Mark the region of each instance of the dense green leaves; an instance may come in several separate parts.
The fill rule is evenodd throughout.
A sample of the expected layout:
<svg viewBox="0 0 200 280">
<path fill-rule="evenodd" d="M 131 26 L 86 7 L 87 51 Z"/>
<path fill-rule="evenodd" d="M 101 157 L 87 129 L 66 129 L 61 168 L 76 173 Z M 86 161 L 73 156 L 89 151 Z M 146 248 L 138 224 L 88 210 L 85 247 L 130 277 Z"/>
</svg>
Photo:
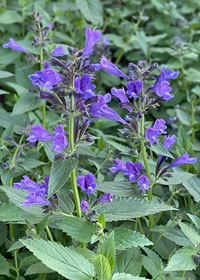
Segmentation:
<svg viewBox="0 0 200 280">
<path fill-rule="evenodd" d="M 9 265 L 5 258 L 0 254 L 0 275 L 4 275 L 9 276 Z"/>
<path fill-rule="evenodd" d="M 103 9 L 102 4 L 100 0 L 76 0 L 76 4 L 78 9 L 80 9 L 81 12 L 86 19 L 87 20 L 95 24 L 102 24 L 103 22 Z"/>
</svg>

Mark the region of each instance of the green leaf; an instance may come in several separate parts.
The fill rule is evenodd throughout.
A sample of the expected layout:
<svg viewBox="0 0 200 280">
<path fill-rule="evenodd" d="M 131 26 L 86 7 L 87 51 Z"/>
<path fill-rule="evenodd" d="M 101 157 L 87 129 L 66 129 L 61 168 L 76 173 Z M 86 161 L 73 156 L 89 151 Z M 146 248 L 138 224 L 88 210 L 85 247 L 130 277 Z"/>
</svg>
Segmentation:
<svg viewBox="0 0 200 280">
<path fill-rule="evenodd" d="M 200 229 L 200 218 L 194 215 L 188 214 L 187 212 L 187 214 L 190 218 L 194 224 L 197 228 L 198 229 Z"/>
<path fill-rule="evenodd" d="M 178 250 L 171 258 L 166 268 L 165 267 L 165 271 L 179 271 L 186 270 L 186 271 L 195 269 L 196 268 L 196 264 L 194 262 L 193 257 L 194 251 L 193 253 L 193 248 L 186 247 Z"/>
<path fill-rule="evenodd" d="M 178 156 L 180 156 L 186 152 L 191 148 L 192 144 L 187 132 L 183 127 L 179 127 L 177 140 L 176 144 L 176 148 Z"/>
<path fill-rule="evenodd" d="M 66 192 L 69 191 L 64 188 L 62 188 L 62 190 L 61 188 L 57 194 L 58 199 L 58 203 L 59 209 L 63 212 L 67 214 L 72 214 L 73 211 L 75 206 L 74 205 L 73 201 L 72 200 L 69 196 L 69 193 Z"/>
<path fill-rule="evenodd" d="M 75 2 L 77 6 L 78 10 L 79 8 L 81 12 L 85 18 L 87 20 L 95 24 L 99 24 L 102 25 L 103 21 L 103 7 L 101 1 L 97 0 L 76 0 Z"/>
<path fill-rule="evenodd" d="M 142 31 L 137 31 L 136 33 L 137 41 L 138 43 L 145 55 L 146 57 L 148 54 L 148 49 L 147 40 L 144 32 Z"/>
<path fill-rule="evenodd" d="M 6 10 L 5 12 L 0 15 L 0 24 L 10 24 L 14 23 L 21 22 L 23 21 L 23 17 L 16 12 L 17 11 L 11 10 Z"/>
<path fill-rule="evenodd" d="M 142 258 L 141 253 L 139 248 L 132 248 L 130 249 L 126 249 L 128 250 L 124 251 L 117 255 L 116 263 L 116 267 L 115 271 L 121 273 L 125 273 L 137 276 L 138 274 L 139 276 L 142 268 Z"/>
<path fill-rule="evenodd" d="M 164 185 L 175 185 L 184 183 L 184 184 L 189 180 L 191 180 L 194 175 L 194 174 L 188 172 L 176 171 L 170 174 L 172 174 L 172 177 L 168 178 L 167 181 L 165 181 L 161 179 L 158 180 L 158 183 Z"/>
<path fill-rule="evenodd" d="M 78 241 L 83 242 L 90 242 L 91 240 L 92 235 L 96 233 L 97 228 L 95 224 L 89 221 L 82 218 L 76 217 L 77 216 L 73 216 L 71 217 L 66 217 L 57 221 L 55 221 L 56 226 L 64 232 L 66 233 Z"/>
<path fill-rule="evenodd" d="M 49 184 L 48 192 L 48 196 L 50 197 L 64 185 L 67 181 L 71 173 L 76 167 L 78 163 L 77 159 L 72 157 L 68 158 L 67 157 L 63 160 L 57 159 L 53 161 L 52 167 L 51 168 Z"/>
<path fill-rule="evenodd" d="M 106 140 L 106 143 L 109 144 L 121 152 L 125 154 L 130 154 L 130 149 L 129 147 L 116 142 L 111 140 Z"/>
<path fill-rule="evenodd" d="M 176 108 L 176 114 L 179 120 L 183 125 L 190 126 L 191 120 L 191 114 L 182 110 L 178 108 Z M 188 138 L 187 134 L 186 136 L 185 134 L 186 138 Z M 180 129 L 183 129 L 181 126 Z"/>
<path fill-rule="evenodd" d="M 183 185 L 187 190 L 193 197 L 196 202 L 199 202 L 200 200 L 200 187 L 199 189 L 200 183 L 200 178 L 196 177 L 192 177 L 192 178 L 189 179 L 191 180 L 187 180 L 187 181 L 183 183 Z"/>
<path fill-rule="evenodd" d="M 54 242 L 47 241 L 40 239 L 25 239 L 27 240 L 20 239 L 21 242 L 40 260 L 48 267 L 53 270 L 57 272 L 63 276 L 71 280 L 92 280 L 94 276 L 94 268 L 92 264 L 86 259 L 70 249 Z"/>
<path fill-rule="evenodd" d="M 122 226 L 114 229 L 115 243 L 116 249 L 121 250 L 133 247 L 142 247 L 152 245 L 153 243 L 143 235 L 137 232 L 127 228 L 123 226 Z"/>
<path fill-rule="evenodd" d="M 0 206 L 0 221 L 6 222 L 23 221 L 29 217 L 29 214 L 27 213 L 23 210 L 12 203 L 2 203 Z"/>
<path fill-rule="evenodd" d="M 104 255 L 100 254 L 96 257 L 96 258 L 94 262 L 94 265 L 96 273 L 98 277 L 98 280 L 109 280 L 109 279 L 111 275 L 111 268 L 109 262 L 109 261 Z"/>
<path fill-rule="evenodd" d="M 188 239 L 194 244 L 194 248 L 200 244 L 200 237 L 196 231 L 190 226 L 187 225 L 187 224 L 180 222 L 179 221 L 179 225 L 181 229 Z"/>
<path fill-rule="evenodd" d="M 174 159 L 173 155 L 167 150 L 163 147 L 163 144 L 162 146 L 159 142 L 156 144 L 152 144 L 151 147 L 152 151 L 154 151 L 157 155 L 161 155 L 169 157 Z"/>
<path fill-rule="evenodd" d="M 50 273 L 54 272 L 54 271 L 47 267 L 47 266 L 40 262 L 36 262 L 38 263 L 31 264 L 26 271 L 25 275 L 41 274 L 44 273 Z"/>
<path fill-rule="evenodd" d="M 115 244 L 114 239 L 114 232 L 109 233 L 111 234 L 105 236 L 105 238 L 100 240 L 98 247 L 98 254 L 102 254 L 103 255 L 109 260 L 111 271 L 112 273 L 115 264 L 116 258 Z"/>
<path fill-rule="evenodd" d="M 40 234 L 45 228 L 48 224 L 49 220 L 49 216 L 47 214 L 46 217 L 45 215 L 43 219 L 42 217 L 42 219 L 37 226 L 37 233 Z"/>
<path fill-rule="evenodd" d="M 113 201 L 107 204 L 99 204 L 99 205 L 94 207 L 94 208 L 98 213 L 102 213 L 105 209 L 105 217 L 106 221 L 115 221 L 128 220 L 132 220 L 133 218 L 140 217 L 161 212 L 162 211 L 174 210 L 174 208 L 161 202 L 155 201 L 149 201 L 145 199 L 131 198 L 114 198 Z"/>
<path fill-rule="evenodd" d="M 144 267 L 149 273 L 153 277 L 159 280 L 163 280 L 166 278 L 163 276 L 158 277 L 158 276 L 163 270 L 164 269 L 162 261 L 160 257 L 153 251 L 147 248 L 144 248 L 145 253 L 146 251 L 147 256 L 142 255 L 142 263 Z"/>
<path fill-rule="evenodd" d="M 36 95 L 33 93 L 28 92 L 21 96 L 19 100 L 15 103 L 13 110 L 12 115 L 13 116 L 27 112 L 35 109 L 42 106 L 43 103 L 40 98 L 36 98 Z"/>
<path fill-rule="evenodd" d="M 4 275 L 9 276 L 9 265 L 5 258 L 0 254 L 0 275 Z"/>
<path fill-rule="evenodd" d="M 98 184 L 97 185 L 97 190 L 99 190 L 106 193 L 108 190 L 114 195 L 118 197 L 129 197 L 133 196 L 134 197 L 140 195 L 141 193 L 139 189 L 140 188 L 135 188 L 133 184 L 128 181 L 114 181 L 116 182 L 111 181 L 109 182 L 102 182 Z"/>
<path fill-rule="evenodd" d="M 86 248 L 82 248 L 78 247 L 76 248 L 75 249 L 75 250 L 78 254 L 83 256 L 83 257 L 87 259 L 92 263 L 93 263 L 97 255 L 92 251 Z"/>
<path fill-rule="evenodd" d="M 98 219 L 98 222 L 101 223 L 101 224 L 103 228 L 104 230 L 106 225 L 105 219 L 105 215 L 104 212 L 102 212 Z"/>
<path fill-rule="evenodd" d="M 149 280 L 146 278 L 141 277 L 130 275 L 132 274 L 120 273 L 115 273 L 111 279 L 112 280 Z"/>
<path fill-rule="evenodd" d="M 0 79 L 8 78 L 13 76 L 14 74 L 7 71 L 4 71 L 0 70 Z"/>
</svg>

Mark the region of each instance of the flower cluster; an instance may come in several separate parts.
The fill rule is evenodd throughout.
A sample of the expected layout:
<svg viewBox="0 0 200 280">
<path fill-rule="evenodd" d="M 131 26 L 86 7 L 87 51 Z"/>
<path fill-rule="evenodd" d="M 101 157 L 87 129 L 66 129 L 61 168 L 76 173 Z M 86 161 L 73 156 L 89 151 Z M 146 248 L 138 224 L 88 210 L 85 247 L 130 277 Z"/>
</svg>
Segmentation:
<svg viewBox="0 0 200 280">
<path fill-rule="evenodd" d="M 25 197 L 27 198 L 26 199 L 22 204 L 26 206 L 29 206 L 33 204 L 42 205 L 49 205 L 50 203 L 45 197 L 47 196 L 48 192 L 49 176 L 45 177 L 44 182 L 45 180 L 45 183 L 39 185 L 33 181 L 27 176 L 25 175 L 22 180 L 18 183 L 14 183 L 14 187 L 18 189 L 24 189 L 28 191 L 29 195 Z"/>
<path fill-rule="evenodd" d="M 138 184 L 140 185 L 140 189 L 143 191 L 148 190 L 149 188 L 150 181 L 148 177 L 144 175 L 141 175 L 140 177 L 140 172 L 142 168 L 142 164 L 140 162 L 136 162 L 135 165 L 133 162 L 129 161 L 125 163 L 119 159 L 117 157 L 115 160 L 115 163 L 109 170 L 114 173 L 118 172 L 122 172 L 127 176 L 128 176 L 130 181 L 134 181 L 138 179 Z"/>
</svg>

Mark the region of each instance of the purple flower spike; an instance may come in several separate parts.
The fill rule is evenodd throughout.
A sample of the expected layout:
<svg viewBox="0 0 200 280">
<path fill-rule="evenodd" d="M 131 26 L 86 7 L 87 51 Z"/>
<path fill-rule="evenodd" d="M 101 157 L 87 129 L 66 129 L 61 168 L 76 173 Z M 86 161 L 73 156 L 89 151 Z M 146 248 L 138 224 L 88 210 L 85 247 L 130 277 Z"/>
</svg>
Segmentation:
<svg viewBox="0 0 200 280">
<path fill-rule="evenodd" d="M 164 139 L 164 148 L 168 150 L 172 144 L 173 145 L 176 141 L 176 136 L 174 135 L 170 136 L 165 136 Z"/>
<path fill-rule="evenodd" d="M 87 74 L 83 74 L 83 76 L 81 78 L 79 77 L 76 78 L 74 82 L 75 88 L 79 91 L 80 95 L 80 98 L 84 101 L 93 96 L 95 96 L 94 88 L 95 90 L 96 86 L 94 85 L 89 84 L 91 83 L 92 79 L 91 75 Z"/>
<path fill-rule="evenodd" d="M 80 176 L 77 178 L 77 182 L 79 186 L 80 186 L 83 191 L 86 191 L 87 195 L 87 196 L 91 193 L 97 191 L 95 190 L 96 184 L 94 184 L 95 178 L 96 177 L 92 174 L 90 173 L 84 176 Z"/>
<path fill-rule="evenodd" d="M 50 54 L 50 56 L 61 57 L 66 55 L 66 53 L 63 48 L 62 46 L 58 46 L 57 48 L 53 50 Z"/>
<path fill-rule="evenodd" d="M 165 124 L 166 123 L 165 120 L 161 119 L 157 119 L 155 123 L 154 124 L 153 128 L 158 131 L 158 134 L 165 134 L 168 133 L 164 130 L 168 128 L 167 127 Z"/>
<path fill-rule="evenodd" d="M 192 164 L 196 163 L 197 159 L 198 158 L 190 158 L 189 154 L 185 153 L 184 154 L 173 162 L 168 166 L 164 169 L 166 170 L 170 169 L 170 168 L 186 164 Z"/>
<path fill-rule="evenodd" d="M 7 44 L 3 44 L 3 48 L 10 48 L 17 51 L 21 52 L 25 52 L 26 54 L 30 53 L 25 49 L 18 43 L 12 38 L 9 38 L 9 42 Z"/>
<path fill-rule="evenodd" d="M 32 125 L 31 128 L 31 132 L 29 133 L 29 137 L 25 140 L 33 143 L 35 142 L 38 141 L 46 141 L 53 140 L 53 136 L 45 129 L 41 126 L 43 125 Z"/>
<path fill-rule="evenodd" d="M 67 145 L 68 147 L 68 142 L 64 134 L 58 133 L 54 136 L 53 143 L 53 144 L 50 148 L 54 150 L 56 151 L 54 152 L 61 153 L 62 149 L 64 149 Z"/>
<path fill-rule="evenodd" d="M 143 85 L 141 81 L 139 80 L 138 80 L 135 82 L 131 81 L 127 83 L 127 93 L 131 99 L 131 97 L 132 97 L 136 99 L 140 93 Z"/>
<path fill-rule="evenodd" d="M 111 74 L 121 77 L 127 80 L 129 79 L 127 75 L 126 75 L 118 69 L 116 65 L 115 65 L 109 60 L 104 56 L 102 56 L 100 66 L 101 64 L 101 68 L 100 69 Z"/>
<path fill-rule="evenodd" d="M 107 203 L 112 202 L 113 198 L 113 194 L 111 193 L 104 193 L 103 195 L 98 198 L 97 202 L 102 203 Z"/>
<path fill-rule="evenodd" d="M 122 104 L 125 103 L 127 103 L 128 105 L 129 101 L 129 100 L 127 96 L 126 95 L 124 88 L 120 89 L 114 88 L 114 86 L 111 90 L 112 95 L 116 97 L 120 100 Z M 132 108 L 127 105 L 126 108 L 129 112 L 132 112 Z"/>
<path fill-rule="evenodd" d="M 82 56 L 83 58 L 91 55 L 92 54 L 94 45 L 101 39 L 101 32 L 98 30 L 91 30 L 91 28 L 87 28 L 86 33 L 85 31 L 86 40 L 83 56 Z"/>
<path fill-rule="evenodd" d="M 125 173 L 128 177 L 129 175 L 129 180 L 132 181 L 136 180 L 140 173 L 140 171 L 142 168 L 142 164 L 140 162 L 136 162 L 135 165 L 133 162 L 129 161 L 127 162 L 126 163 L 126 167 L 128 171 Z"/>
<path fill-rule="evenodd" d="M 148 128 L 146 131 L 145 136 L 150 142 L 151 144 L 155 142 L 159 142 L 159 139 L 157 137 L 159 134 L 157 130 L 153 128 Z"/>
<path fill-rule="evenodd" d="M 110 168 L 109 169 L 112 173 L 121 172 L 128 172 L 128 170 L 125 163 L 120 160 L 121 159 L 116 158 L 115 161 L 116 163 Z"/>
<path fill-rule="evenodd" d="M 156 84 L 150 88 L 153 92 L 155 92 L 158 96 L 163 98 L 166 102 L 167 101 L 174 97 L 174 95 L 170 93 L 172 89 L 169 85 L 169 82 L 165 81 L 163 81 L 161 82 Z"/>
<path fill-rule="evenodd" d="M 138 184 L 140 185 L 140 190 L 144 191 L 143 192 L 148 190 L 149 188 L 150 181 L 148 177 L 144 175 L 143 175 L 141 176 L 140 176 L 138 180 Z"/>
<path fill-rule="evenodd" d="M 39 87 L 43 87 L 47 89 L 48 90 L 50 90 L 59 83 L 63 81 L 65 79 L 61 76 L 54 70 L 49 67 L 49 63 L 45 63 L 44 66 L 44 71 L 37 71 L 35 74 L 29 75 L 29 79 L 32 81 L 33 85 Z"/>
<path fill-rule="evenodd" d="M 87 212 L 89 208 L 89 203 L 87 201 L 83 200 L 82 200 L 80 204 L 81 210 L 85 212 Z"/>
</svg>

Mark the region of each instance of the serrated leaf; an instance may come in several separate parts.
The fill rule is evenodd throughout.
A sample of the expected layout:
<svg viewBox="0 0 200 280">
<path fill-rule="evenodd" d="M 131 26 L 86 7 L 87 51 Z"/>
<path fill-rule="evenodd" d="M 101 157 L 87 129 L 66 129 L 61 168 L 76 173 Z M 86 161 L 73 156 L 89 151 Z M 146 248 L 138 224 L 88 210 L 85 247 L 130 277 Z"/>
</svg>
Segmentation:
<svg viewBox="0 0 200 280">
<path fill-rule="evenodd" d="M 141 277 L 130 275 L 132 274 L 120 273 L 115 273 L 111 279 L 112 280 L 149 280 L 146 278 Z"/>
<path fill-rule="evenodd" d="M 139 248 L 133 248 L 129 249 L 126 250 L 117 255 L 115 271 L 121 273 L 125 273 L 130 274 L 135 276 L 140 275 L 141 270 L 142 266 L 142 258 L 141 253 Z"/>
<path fill-rule="evenodd" d="M 187 213 L 187 214 L 190 218 L 194 224 L 197 228 L 198 229 L 200 229 L 200 218 L 194 215 L 190 214 Z"/>
<path fill-rule="evenodd" d="M 137 41 L 139 45 L 143 51 L 145 55 L 146 57 L 148 53 L 148 51 L 147 39 L 144 32 L 145 31 L 137 31 L 136 33 Z"/>
<path fill-rule="evenodd" d="M 163 147 L 163 144 L 162 146 L 159 142 L 156 144 L 152 144 L 151 147 L 152 151 L 156 153 L 157 155 L 161 155 L 169 157 L 174 159 L 173 155 L 167 150 Z"/>
<path fill-rule="evenodd" d="M 192 176 L 194 177 L 191 177 L 190 179 L 183 183 L 183 185 L 192 196 L 196 202 L 199 202 L 200 200 L 200 178 L 196 177 Z"/>
<path fill-rule="evenodd" d="M 171 258 L 166 268 L 165 267 L 165 271 L 173 271 L 192 270 L 196 268 L 196 264 L 194 263 L 193 256 L 194 253 L 192 248 L 188 248 L 186 247 L 178 250 Z"/>
<path fill-rule="evenodd" d="M 45 215 L 43 219 L 42 217 L 42 219 L 37 226 L 37 230 L 36 228 L 38 234 L 40 234 L 45 228 L 48 224 L 49 218 L 49 217 L 47 214 L 46 217 Z"/>
<path fill-rule="evenodd" d="M 0 70 L 0 79 L 9 78 L 7 77 L 12 77 L 14 74 L 7 71 L 4 71 Z"/>
<path fill-rule="evenodd" d="M 21 242 L 40 260 L 48 267 L 53 270 L 57 272 L 63 276 L 71 280 L 92 280 L 94 276 L 94 268 L 92 264 L 86 259 L 70 249 L 54 242 L 47 241 L 40 239 L 25 239 L 27 240 L 20 239 Z"/>
<path fill-rule="evenodd" d="M 19 15 L 16 11 L 12 10 L 6 10 L 5 12 L 1 14 L 0 19 L 0 23 L 3 24 L 10 24 L 18 22 L 22 22 L 23 21 L 23 17 L 20 16 L 22 15 Z"/>
<path fill-rule="evenodd" d="M 66 217 L 60 220 L 56 221 L 55 222 L 56 226 L 64 232 L 71 236 L 73 238 L 80 242 L 90 242 L 92 235 L 95 234 L 96 230 L 97 230 L 96 225 L 89 221 L 78 217 L 75 216 L 71 217 Z"/>
<path fill-rule="evenodd" d="M 133 218 L 140 217 L 161 212 L 162 211 L 175 210 L 174 208 L 161 202 L 155 201 L 149 201 L 145 199 L 131 198 L 114 198 L 112 202 L 105 204 L 99 204 L 99 205 L 94 207 L 94 208 L 97 212 L 98 213 L 102 213 L 105 209 L 105 217 L 106 221 L 115 221 L 128 220 L 132 220 Z"/>
<path fill-rule="evenodd" d="M 104 255 L 100 254 L 96 257 L 96 258 L 94 262 L 94 265 L 96 273 L 98 277 L 98 280 L 109 280 L 109 279 L 111 275 L 111 268 L 109 262 L 109 261 Z"/>
<path fill-rule="evenodd" d="M 125 154 L 130 154 L 130 148 L 127 146 L 116 142 L 111 140 L 106 140 L 106 143 L 109 144 L 121 152 Z"/>
<path fill-rule="evenodd" d="M 58 159 L 54 160 L 52 165 L 51 168 L 49 184 L 48 192 L 48 196 L 50 197 L 64 185 L 68 179 L 71 173 L 76 167 L 78 163 L 77 159 L 75 158 L 69 157 L 71 158 L 66 158 L 63 160 Z"/>
<path fill-rule="evenodd" d="M 9 276 L 9 265 L 5 258 L 0 254 L 0 275 L 4 275 Z"/>
<path fill-rule="evenodd" d="M 187 181 L 192 179 L 193 176 L 194 178 L 194 174 L 188 172 L 176 171 L 172 173 L 170 172 L 172 175 L 172 177 L 168 178 L 167 181 L 165 181 L 161 179 L 158 180 L 158 183 L 164 185 L 174 185 L 181 184 L 187 182 Z"/>
<path fill-rule="evenodd" d="M 116 182 L 110 181 L 112 182 L 102 182 L 97 184 L 97 190 L 99 190 L 103 192 L 108 192 L 108 190 L 114 195 L 118 197 L 126 197 L 135 196 L 133 197 L 140 195 L 141 193 L 139 189 L 140 188 L 135 188 L 133 184 L 127 181 L 114 181 Z"/>
<path fill-rule="evenodd" d="M 93 263 L 97 255 L 92 251 L 86 248 L 82 248 L 78 247 L 76 248 L 75 249 L 75 250 L 78 254 L 83 256 L 83 257 L 87 259 L 92 263 Z"/>
<path fill-rule="evenodd" d="M 109 260 L 111 271 L 112 273 L 115 264 L 116 258 L 115 244 L 114 239 L 114 232 L 111 232 L 110 234 L 105 237 L 105 238 L 100 240 L 98 247 L 98 254 L 102 254 L 103 255 Z"/>
<path fill-rule="evenodd" d="M 143 235 L 137 232 L 122 226 L 114 229 L 115 243 L 116 249 L 121 250 L 133 247 L 142 247 L 152 245 L 153 243 Z"/>
<path fill-rule="evenodd" d="M 200 237 L 196 231 L 190 226 L 187 225 L 187 224 L 180 222 L 179 221 L 179 225 L 181 229 L 187 238 L 194 244 L 194 248 L 200 244 Z"/>
<path fill-rule="evenodd" d="M 49 268 L 44 264 L 40 262 L 36 262 L 38 263 L 31 264 L 26 271 L 25 275 L 41 274 L 44 273 L 50 273 L 55 272 Z"/>
<path fill-rule="evenodd" d="M 23 210 L 12 203 L 2 203 L 0 206 L 0 221 L 6 222 L 23 221 L 28 218 L 29 214 L 27 213 Z"/>
<path fill-rule="evenodd" d="M 77 6 L 78 10 L 79 8 L 81 12 L 86 19 L 87 20 L 95 24 L 102 24 L 103 22 L 103 7 L 101 1 L 97 0 L 76 0 L 75 2 Z"/>
</svg>

